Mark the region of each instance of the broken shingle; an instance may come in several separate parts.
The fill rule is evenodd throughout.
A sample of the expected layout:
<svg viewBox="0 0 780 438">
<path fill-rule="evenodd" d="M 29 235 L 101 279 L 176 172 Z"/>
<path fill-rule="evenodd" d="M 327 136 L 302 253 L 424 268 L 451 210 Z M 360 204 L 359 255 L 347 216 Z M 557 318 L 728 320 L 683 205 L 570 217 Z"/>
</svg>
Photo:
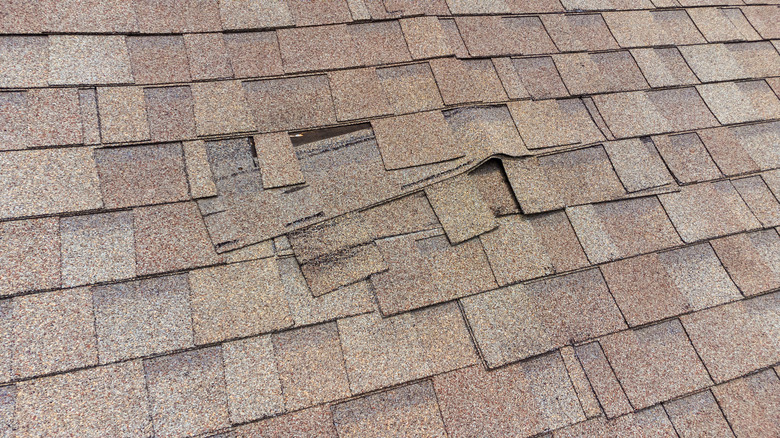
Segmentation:
<svg viewBox="0 0 780 438">
<path fill-rule="evenodd" d="M 387 265 L 380 251 L 374 243 L 365 244 L 329 254 L 322 258 L 303 264 L 301 268 L 313 295 L 317 297 L 335 290 L 343 286 L 347 286 L 367 278 L 372 274 L 387 270 Z"/>
<path fill-rule="evenodd" d="M 17 221 L 0 222 L 0 296 L 8 295 L 29 290 L 42 290 L 60 287 L 60 264 L 61 256 L 60 251 L 59 220 L 55 218 L 46 218 Z"/>
<path fill-rule="evenodd" d="M 721 261 L 732 279 L 746 296 L 756 295 L 780 287 L 780 238 L 775 230 L 764 230 L 753 233 L 736 235 L 714 240 L 711 243 Z"/>
<path fill-rule="evenodd" d="M 680 245 L 681 241 L 658 199 L 654 197 L 646 197 L 599 204 L 580 206 L 567 209 L 567 213 L 589 259 L 593 263 L 600 263 Z"/>
<path fill-rule="evenodd" d="M 511 286 L 461 299 L 462 305 L 479 348 L 489 367 L 496 367 L 553 350 L 567 343 L 580 341 L 618 330 L 625 327 L 622 316 L 609 293 L 607 286 L 598 270 L 592 269 L 576 273 L 523 285 Z"/>
<path fill-rule="evenodd" d="M 560 349 L 560 353 L 580 403 L 587 418 L 593 418 L 602 414 L 601 408 L 590 383 L 581 364 L 576 356 L 576 352 L 572 346 L 565 346 Z"/>
<path fill-rule="evenodd" d="M 136 84 L 151 84 L 177 82 L 187 82 L 191 79 L 188 59 L 183 37 L 179 35 L 170 36 L 127 36 L 127 45 L 132 65 L 133 75 Z"/>
<path fill-rule="evenodd" d="M 161 437 L 171 437 L 204 433 L 230 426 L 228 411 L 227 397 L 221 346 L 207 348 L 144 360 L 144 369 L 149 396 L 151 416 L 156 434 Z"/>
<path fill-rule="evenodd" d="M 60 222 L 60 230 L 62 261 L 62 282 L 65 287 L 135 277 L 135 261 L 133 227 L 133 216 L 131 212 L 110 213 L 62 218 Z"/>
<path fill-rule="evenodd" d="M 602 271 L 619 307 L 631 326 L 641 325 L 691 311 L 711 307 L 740 298 L 739 293 L 713 251 L 706 243 L 685 248 L 623 260 L 602 266 Z"/>
<path fill-rule="evenodd" d="M 225 365 L 225 374 L 229 407 L 232 422 L 237 423 L 249 421 L 275 414 L 282 413 L 284 409 L 283 395 L 272 342 L 270 336 L 260 336 L 233 342 L 223 343 L 222 349 Z"/>
<path fill-rule="evenodd" d="M 188 86 L 178 87 L 146 88 L 144 91 L 148 112 L 151 140 L 156 141 L 168 141 L 195 138 L 196 130 L 192 94 Z"/>
<path fill-rule="evenodd" d="M 188 198 L 188 190 L 181 144 L 176 143 L 154 145 L 97 149 L 95 155 L 104 201 L 107 207 L 114 208 L 181 201 Z"/>
<path fill-rule="evenodd" d="M 98 96 L 98 104 L 100 119 L 101 136 L 103 143 L 118 143 L 150 140 L 150 132 L 145 99 L 143 87 L 100 87 L 97 92 Z"/>
<path fill-rule="evenodd" d="M 293 322 L 287 305 L 283 298 L 285 292 L 274 260 L 269 258 L 260 260 L 203 269 L 189 272 L 189 280 L 192 300 L 193 324 L 196 344 L 207 344 L 233 338 L 248 336 L 276 330 L 291 326 Z M 223 290 L 230 290 L 231 294 L 225 294 Z"/>
<path fill-rule="evenodd" d="M 371 122 L 382 157 L 385 168 L 389 170 L 440 162 L 463 156 L 456 149 L 451 130 L 440 111 L 434 111 L 393 117 L 375 120 Z"/>
<path fill-rule="evenodd" d="M 337 327 L 335 323 L 327 323 L 271 335 L 272 339 L 285 401 L 285 405 L 288 410 L 296 410 L 349 396 L 349 383 L 347 379 Z"/>
<path fill-rule="evenodd" d="M 352 393 L 360 393 L 407 381 L 448 371 L 477 363 L 477 359 L 464 322 L 456 304 L 450 303 L 382 319 L 378 312 L 337 320 Z M 415 363 L 415 367 L 409 367 L 409 363 Z"/>
<path fill-rule="evenodd" d="M 198 135 L 203 136 L 236 132 L 253 131 L 255 127 L 251 120 L 241 83 L 237 81 L 214 82 L 192 83 L 191 88 L 194 100 L 194 110 Z"/>
<path fill-rule="evenodd" d="M 141 280 L 117 284 L 92 287 L 92 298 L 95 308 L 95 322 L 100 363 L 106 363 L 175 350 L 193 346 L 193 341 L 189 295 L 189 289 L 186 276 L 179 275 Z"/>
<path fill-rule="evenodd" d="M 443 112 L 445 117 L 460 147 L 466 149 L 469 155 L 480 158 L 502 154 L 514 157 L 529 155 L 524 143 L 518 132 L 510 113 L 505 105 L 458 108 Z"/>
<path fill-rule="evenodd" d="M 529 149 L 541 148 L 577 144 L 587 144 L 604 140 L 604 137 L 593 121 L 582 101 L 578 99 L 564 99 L 562 100 L 527 101 L 509 102 L 508 107 L 517 126 L 521 136 Z"/>
<path fill-rule="evenodd" d="M 461 176 L 427 187 L 425 192 L 444 229 L 451 244 L 455 245 L 496 228 L 497 224 L 492 213 L 476 188 L 467 176 Z"/>
<path fill-rule="evenodd" d="M 257 129 L 263 132 L 298 129 L 331 124 L 336 122 L 336 115 L 326 74 L 311 76 L 248 82 L 243 84 L 250 107 L 253 111 Z"/>
</svg>

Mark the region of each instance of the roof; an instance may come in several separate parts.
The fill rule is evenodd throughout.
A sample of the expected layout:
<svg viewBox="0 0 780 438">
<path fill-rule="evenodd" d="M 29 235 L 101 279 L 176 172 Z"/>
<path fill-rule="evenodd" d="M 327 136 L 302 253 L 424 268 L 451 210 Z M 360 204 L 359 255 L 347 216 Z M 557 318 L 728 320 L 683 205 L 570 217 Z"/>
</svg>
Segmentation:
<svg viewBox="0 0 780 438">
<path fill-rule="evenodd" d="M 0 6 L 0 437 L 473 437 L 780 436 L 780 25 L 780 2 L 767 0 L 4 0 Z"/>
</svg>

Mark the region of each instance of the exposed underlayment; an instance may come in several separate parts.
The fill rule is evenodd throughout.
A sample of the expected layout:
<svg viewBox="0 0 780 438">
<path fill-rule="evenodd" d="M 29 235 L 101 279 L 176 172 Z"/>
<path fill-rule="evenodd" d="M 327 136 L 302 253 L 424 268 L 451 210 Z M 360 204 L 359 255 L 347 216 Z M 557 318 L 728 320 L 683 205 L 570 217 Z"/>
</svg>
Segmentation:
<svg viewBox="0 0 780 438">
<path fill-rule="evenodd" d="M 59 437 L 694 437 L 780 437 L 780 1 L 756 0 L 0 0 L 0 438 Z"/>
</svg>

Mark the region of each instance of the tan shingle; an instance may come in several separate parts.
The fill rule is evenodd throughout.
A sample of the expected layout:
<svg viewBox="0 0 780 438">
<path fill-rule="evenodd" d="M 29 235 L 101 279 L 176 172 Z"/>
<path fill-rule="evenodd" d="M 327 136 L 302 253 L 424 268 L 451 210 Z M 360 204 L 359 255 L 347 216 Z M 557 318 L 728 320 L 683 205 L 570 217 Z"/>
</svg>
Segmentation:
<svg viewBox="0 0 780 438">
<path fill-rule="evenodd" d="M 739 8 L 691 8 L 686 10 L 697 27 L 710 42 L 732 41 L 745 40 L 759 40 L 761 38 L 747 20 Z"/>
<path fill-rule="evenodd" d="M 87 145 L 95 145 L 101 142 L 100 136 L 99 119 L 97 103 L 97 96 L 96 89 L 79 89 L 79 99 L 83 129 L 83 143 Z"/>
<path fill-rule="evenodd" d="M 389 170 L 434 163 L 448 160 L 462 156 L 455 146 L 451 130 L 440 111 L 433 111 L 375 120 L 371 122 L 382 157 L 385 168 Z"/>
<path fill-rule="evenodd" d="M 155 141 L 169 141 L 195 138 L 196 134 L 195 120 L 192 94 L 189 86 L 177 87 L 148 88 L 144 90 L 146 100 L 151 139 Z"/>
<path fill-rule="evenodd" d="M 235 78 L 271 76 L 283 74 L 282 61 L 276 34 L 275 32 L 247 32 L 243 33 L 229 33 L 223 35 Z M 236 0 L 235 3 L 247 3 L 243 0 Z"/>
<path fill-rule="evenodd" d="M 410 54 L 405 42 L 401 28 L 398 21 L 385 21 L 368 23 L 352 24 L 347 26 L 347 30 L 351 37 L 362 62 L 367 65 L 375 65 L 402 62 L 411 60 Z"/>
<path fill-rule="evenodd" d="M 618 49 L 619 47 L 606 25 L 601 14 L 578 14 L 574 15 L 560 14 L 545 14 L 540 17 L 552 39 L 560 50 L 564 52 Z"/>
<path fill-rule="evenodd" d="M 444 106 L 440 93 L 428 63 L 420 63 L 394 67 L 390 67 L 377 69 L 377 73 L 381 81 L 390 102 L 396 114 L 408 113 L 436 109 Z"/>
<path fill-rule="evenodd" d="M 694 133 L 653 137 L 653 142 L 677 181 L 685 183 L 701 182 L 720 178 L 722 175 L 718 167 L 712 159 L 698 135 Z"/>
<path fill-rule="evenodd" d="M 684 10 L 665 10 L 663 11 L 633 11 L 607 12 L 602 14 L 613 35 L 621 47 L 637 47 L 675 45 L 698 44 L 706 42 Z"/>
<path fill-rule="evenodd" d="M 422 59 L 453 55 L 453 51 L 449 47 L 448 42 L 438 18 L 429 16 L 427 17 L 419 17 L 404 19 L 400 20 L 400 24 L 409 49 L 413 59 Z"/>
<path fill-rule="evenodd" d="M 780 238 L 775 230 L 764 230 L 753 233 L 736 235 L 714 240 L 711 243 L 721 261 L 731 277 L 745 296 L 756 295 L 780 287 Z"/>
<path fill-rule="evenodd" d="M 648 85 L 632 56 L 627 50 L 608 52 L 590 54 L 586 53 L 554 55 L 553 59 L 567 88 L 572 95 L 590 94 L 647 89 Z"/>
<path fill-rule="evenodd" d="M 764 39 L 775 39 L 780 38 L 780 30 L 776 25 L 780 16 L 780 6 L 765 5 L 767 6 L 748 6 L 741 8 L 742 11 L 753 26 Z"/>
<path fill-rule="evenodd" d="M 235 430 L 236 438 L 255 438 L 259 436 L 270 438 L 288 438 L 292 436 L 299 438 L 338 438 L 329 409 L 325 405 L 271 418 L 258 422 L 240 426 Z"/>
<path fill-rule="evenodd" d="M 517 126 L 521 136 L 529 149 L 578 144 L 586 144 L 604 140 L 604 136 L 595 125 L 582 101 L 578 99 L 566 99 L 562 100 L 528 101 L 509 102 L 508 107 Z"/>
<path fill-rule="evenodd" d="M 243 83 L 249 105 L 253 112 L 257 129 L 263 132 L 308 128 L 335 123 L 336 115 L 327 77 L 326 75 L 316 75 L 303 77 L 287 78 L 248 82 Z"/>
<path fill-rule="evenodd" d="M 644 48 L 642 49 L 632 49 L 631 53 L 645 77 L 651 87 L 655 88 L 660 87 L 697 84 L 699 81 L 683 58 L 678 48 Z"/>
<path fill-rule="evenodd" d="M 98 91 L 98 105 L 100 117 L 101 136 L 103 143 L 117 143 L 150 140 L 150 133 L 144 91 L 142 87 L 100 87 Z"/>
<path fill-rule="evenodd" d="M 28 131 L 30 144 L 34 146 L 69 145 L 82 143 L 82 130 L 81 115 L 77 90 L 73 88 L 64 88 L 62 89 L 42 89 L 30 90 L 27 94 L 28 116 L 30 122 Z"/>
<path fill-rule="evenodd" d="M 184 35 L 184 40 L 187 50 L 191 75 L 193 80 L 200 80 L 226 78 L 233 78 L 233 73 L 226 45 L 222 34 L 218 33 L 204 33 L 202 34 L 188 34 Z"/>
<path fill-rule="evenodd" d="M 338 120 L 345 120 L 366 118 L 390 114 L 392 110 L 389 101 L 375 68 L 364 68 L 329 72 L 328 76 Z"/>
<path fill-rule="evenodd" d="M 604 143 L 604 147 L 614 168 L 616 173 L 629 193 L 665 185 L 674 182 L 654 144 L 646 138 L 616 141 Z"/>
<path fill-rule="evenodd" d="M 538 17 L 510 17 L 488 16 L 464 16 L 455 18 L 455 20 L 465 44 L 471 56 L 476 57 L 541 54 L 558 52 Z"/>
<path fill-rule="evenodd" d="M 560 349 L 561 356 L 586 417 L 591 418 L 602 415 L 601 408 L 595 394 L 582 366 L 572 346 L 565 346 Z"/>
<path fill-rule="evenodd" d="M 765 228 L 777 226 L 780 226 L 780 205 L 777 200 L 760 175 L 751 177 L 733 180 L 732 183 L 751 211 Z"/>
<path fill-rule="evenodd" d="M 220 14 L 218 0 L 168 0 L 163 2 L 155 0 L 133 0 L 138 21 L 140 33 L 184 33 L 221 31 Z"/>
<path fill-rule="evenodd" d="M 607 418 L 614 418 L 628 413 L 633 410 L 625 393 L 614 373 L 598 341 L 580 346 L 576 347 L 576 354 L 583 367 L 589 381 Z"/>
<path fill-rule="evenodd" d="M 502 154 L 515 157 L 530 155 L 519 133 L 510 113 L 505 105 L 466 107 L 444 111 L 444 116 L 453 132 L 454 137 L 460 148 L 468 151 L 469 156 L 482 158 Z M 493 202 L 489 198 L 487 202 Z"/>
<path fill-rule="evenodd" d="M 493 229 L 497 226 L 494 216 L 476 188 L 467 176 L 461 176 L 427 187 L 425 192 L 451 244 L 456 245 Z"/>
<path fill-rule="evenodd" d="M 346 0 L 321 0 L 313 2 L 307 1 L 296 1 L 288 3 L 297 26 L 307 26 L 346 22 L 351 21 L 351 14 Z"/>
<path fill-rule="evenodd" d="M 664 408 L 669 416 L 676 430 L 684 437 L 695 436 L 710 436 L 733 437 L 732 431 L 714 397 L 710 391 L 706 391 L 683 398 L 664 403 Z"/>
<path fill-rule="evenodd" d="M 347 25 L 332 25 L 315 27 L 279 29 L 277 32 L 284 69 L 286 73 L 355 67 L 361 65 L 360 59 L 351 35 L 348 31 Z"/>
<path fill-rule="evenodd" d="M 0 92 L 0 150 L 12 150 L 23 149 L 33 146 L 29 132 L 30 125 L 28 103 L 28 92 Z"/>
<path fill-rule="evenodd" d="M 739 82 L 731 82 L 700 85 L 696 87 L 704 100 L 721 123 L 726 124 L 732 124 L 769 119 L 774 119 L 780 117 L 780 101 L 764 80 L 759 81 Z"/>
<path fill-rule="evenodd" d="M 189 63 L 183 37 L 181 35 L 165 36 L 129 36 L 126 41 L 132 66 L 133 76 L 136 84 L 150 84 L 174 82 L 186 82 L 190 80 L 190 72 Z"/>
<path fill-rule="evenodd" d="M 551 57 L 531 57 L 529 58 L 516 58 L 512 59 L 512 65 L 524 88 L 534 100 L 567 97 L 569 93 L 562 81 L 554 62 Z"/>
<path fill-rule="evenodd" d="M 701 81 L 706 82 L 767 77 L 772 76 L 780 69 L 780 56 L 769 41 L 764 42 L 698 45 L 692 46 L 682 46 L 680 50 L 688 63 Z"/>
<path fill-rule="evenodd" d="M 228 396 L 229 408 L 232 422 L 237 423 L 249 421 L 271 415 L 280 413 L 284 411 L 284 403 L 281 385 L 272 343 L 270 335 L 257 337 L 223 344 L 222 351 L 225 364 L 225 374 Z"/>
<path fill-rule="evenodd" d="M 188 182 L 191 196 L 195 198 L 211 197 L 217 194 L 212 172 L 209 166 L 205 145 L 203 141 L 192 141 L 182 143 Z"/>
<path fill-rule="evenodd" d="M 433 59 L 429 62 L 445 104 L 450 105 L 471 102 L 481 102 L 506 101 L 506 96 L 491 60 L 461 60 L 454 58 Z"/>
<path fill-rule="evenodd" d="M 125 36 L 69 35 L 51 35 L 49 39 L 49 85 L 133 83 L 130 58 L 125 43 Z"/>
<path fill-rule="evenodd" d="M 632 437 L 651 436 L 659 438 L 672 438 L 678 436 L 662 407 L 657 406 L 642 411 L 638 411 L 612 420 L 608 420 L 602 417 L 592 419 L 555 432 L 555 438 L 584 438 L 600 436 L 605 437 Z"/>
<path fill-rule="evenodd" d="M 264 189 L 287 186 L 304 183 L 304 176 L 300 168 L 300 164 L 294 153 L 293 146 L 287 133 L 286 132 L 272 134 L 256 135 L 253 138 Z"/>
<path fill-rule="evenodd" d="M 221 82 L 195 83 L 191 85 L 194 102 L 194 110 L 198 135 L 212 135 L 255 130 L 251 121 L 241 83 L 237 81 L 223 81 Z"/>
</svg>

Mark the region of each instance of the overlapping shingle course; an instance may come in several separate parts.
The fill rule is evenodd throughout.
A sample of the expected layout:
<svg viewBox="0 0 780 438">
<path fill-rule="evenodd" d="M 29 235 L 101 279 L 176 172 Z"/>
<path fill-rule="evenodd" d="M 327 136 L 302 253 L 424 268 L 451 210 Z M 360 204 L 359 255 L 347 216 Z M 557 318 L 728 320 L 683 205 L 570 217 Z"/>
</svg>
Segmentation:
<svg viewBox="0 0 780 438">
<path fill-rule="evenodd" d="M 776 2 L 725 0 L 488 0 L 241 0 L 107 1 L 45 0 L 0 4 L 0 421 L 1 436 L 390 436 L 553 436 L 776 436 L 779 289 L 780 285 L 780 124 L 780 86 Z"/>
</svg>

